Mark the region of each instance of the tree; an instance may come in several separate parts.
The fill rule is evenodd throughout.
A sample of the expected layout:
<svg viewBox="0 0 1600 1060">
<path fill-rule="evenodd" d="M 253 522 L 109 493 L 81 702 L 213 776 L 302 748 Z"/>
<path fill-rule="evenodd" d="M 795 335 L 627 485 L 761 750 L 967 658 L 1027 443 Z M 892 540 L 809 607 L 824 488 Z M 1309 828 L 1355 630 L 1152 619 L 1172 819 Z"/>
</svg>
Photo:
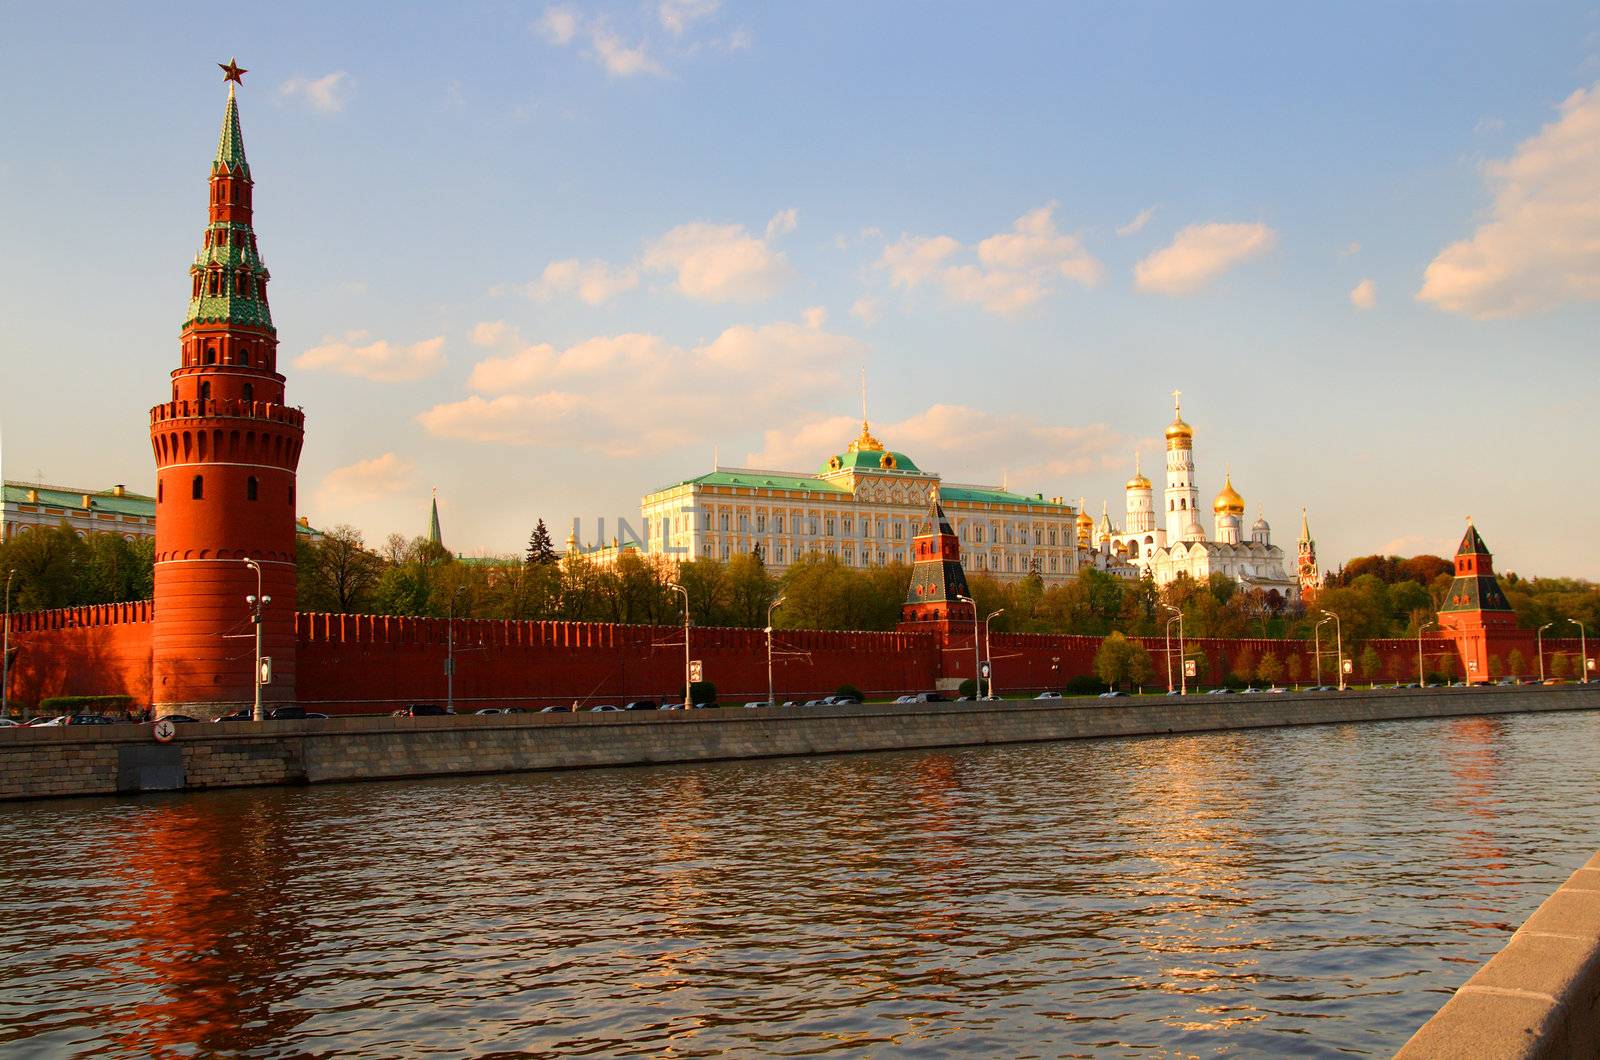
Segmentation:
<svg viewBox="0 0 1600 1060">
<path fill-rule="evenodd" d="M 1489 677 L 1504 676 L 1505 673 L 1500 656 L 1496 654 L 1491 654 L 1488 659 Z"/>
<path fill-rule="evenodd" d="M 1567 654 L 1558 651 L 1551 654 L 1549 672 L 1552 677 L 1561 678 L 1567 677 L 1570 672 L 1569 658 Z"/>
<path fill-rule="evenodd" d="M 1303 661 L 1299 652 L 1291 650 L 1286 661 L 1286 669 L 1288 678 L 1291 684 L 1299 684 L 1303 670 Z"/>
<path fill-rule="evenodd" d="M 1250 683 L 1255 671 L 1255 664 L 1250 648 L 1241 645 L 1236 652 L 1232 668 L 1232 676 L 1242 683 Z"/>
<path fill-rule="evenodd" d="M 301 610 L 352 613 L 366 610 L 373 592 L 384 572 L 381 558 L 366 548 L 361 533 L 352 526 L 342 524 L 327 530 L 319 541 L 302 540 L 297 549 L 297 605 Z"/>
<path fill-rule="evenodd" d="M 1270 686 L 1275 686 L 1279 680 L 1283 676 L 1284 666 L 1276 654 L 1269 651 L 1263 655 L 1257 667 L 1257 677 Z"/>
<path fill-rule="evenodd" d="M 1508 662 L 1511 676 L 1519 676 L 1523 675 L 1525 669 L 1526 663 L 1525 657 L 1520 649 L 1514 649 L 1509 653 Z"/>
<path fill-rule="evenodd" d="M 559 558 L 554 548 L 553 541 L 544 521 L 541 517 L 530 535 L 525 561 L 526 565 L 552 565 L 558 562 Z"/>
<path fill-rule="evenodd" d="M 1142 686 L 1154 680 L 1154 666 L 1148 651 L 1141 645 L 1126 639 L 1121 632 L 1113 632 L 1104 639 L 1097 651 L 1094 663 L 1096 673 L 1105 684 L 1120 689 L 1128 685 Z"/>
<path fill-rule="evenodd" d="M 1369 644 L 1363 648 L 1357 664 L 1360 675 L 1371 684 L 1375 684 L 1376 677 L 1381 673 L 1382 658 L 1373 646 Z"/>
</svg>

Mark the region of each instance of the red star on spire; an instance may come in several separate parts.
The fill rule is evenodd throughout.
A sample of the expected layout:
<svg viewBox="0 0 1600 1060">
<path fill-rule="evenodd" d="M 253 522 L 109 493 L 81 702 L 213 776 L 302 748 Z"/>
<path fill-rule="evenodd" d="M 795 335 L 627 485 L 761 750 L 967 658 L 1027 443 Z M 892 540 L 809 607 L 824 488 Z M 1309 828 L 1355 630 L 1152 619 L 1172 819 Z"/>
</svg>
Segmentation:
<svg viewBox="0 0 1600 1060">
<path fill-rule="evenodd" d="M 242 84 L 242 76 L 249 71 L 238 66 L 236 59 L 230 58 L 229 64 L 217 64 L 224 72 L 225 82 L 232 82 Z"/>
</svg>

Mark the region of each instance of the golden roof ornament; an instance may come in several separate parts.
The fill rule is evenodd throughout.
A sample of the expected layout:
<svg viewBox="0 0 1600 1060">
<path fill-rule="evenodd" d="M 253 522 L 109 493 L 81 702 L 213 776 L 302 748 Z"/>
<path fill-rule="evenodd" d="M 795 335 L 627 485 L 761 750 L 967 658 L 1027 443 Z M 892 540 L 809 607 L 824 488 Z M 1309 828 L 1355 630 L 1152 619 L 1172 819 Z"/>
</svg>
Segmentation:
<svg viewBox="0 0 1600 1060">
<path fill-rule="evenodd" d="M 867 420 L 863 419 L 861 435 L 848 446 L 848 451 L 853 453 L 862 451 L 879 452 L 885 452 L 885 446 L 871 434 Z"/>
<path fill-rule="evenodd" d="M 1135 457 L 1135 475 L 1126 482 L 1126 490 L 1148 490 L 1153 488 L 1149 479 L 1142 474 L 1140 463 L 1140 453 L 1136 450 Z"/>
<path fill-rule="evenodd" d="M 1181 417 L 1181 390 L 1174 389 L 1173 393 L 1175 414 L 1173 422 L 1166 428 L 1165 435 L 1169 449 L 1191 448 L 1193 429 Z"/>
<path fill-rule="evenodd" d="M 1233 487 L 1231 483 L 1231 470 L 1226 474 L 1224 486 L 1215 498 L 1213 506 L 1214 513 L 1221 514 L 1243 515 L 1246 509 L 1244 499 Z"/>
</svg>

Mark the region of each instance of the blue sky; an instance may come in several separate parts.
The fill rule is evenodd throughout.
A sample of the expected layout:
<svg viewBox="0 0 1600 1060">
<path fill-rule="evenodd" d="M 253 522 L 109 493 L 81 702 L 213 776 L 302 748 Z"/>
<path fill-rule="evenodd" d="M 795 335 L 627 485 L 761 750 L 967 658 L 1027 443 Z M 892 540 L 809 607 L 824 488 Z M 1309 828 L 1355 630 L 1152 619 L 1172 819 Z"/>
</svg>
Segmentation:
<svg viewBox="0 0 1600 1060">
<path fill-rule="evenodd" d="M 144 410 L 166 393 L 225 92 L 216 63 L 234 55 L 249 69 L 239 99 L 289 393 L 309 416 L 300 496 L 315 523 L 353 522 L 371 539 L 425 530 L 429 488 L 438 486 L 448 544 L 466 553 L 520 549 L 533 521 L 635 517 L 640 494 L 721 464 L 813 470 L 853 437 L 865 367 L 875 434 L 945 478 L 1120 504 L 1135 447 L 1154 472 L 1173 387 L 1183 389 L 1203 490 L 1218 489 L 1224 470 L 1287 544 L 1306 505 L 1326 566 L 1358 553 L 1449 549 L 1471 513 L 1506 569 L 1600 577 L 1600 503 L 1581 477 L 1594 441 L 1594 336 L 1600 333 L 1600 17 L 1590 5 L 792 4 L 660 0 L 633 4 L 294 5 L 181 10 L 7 3 L 0 55 L 0 349 L 5 476 L 95 486 L 153 482 Z"/>
</svg>

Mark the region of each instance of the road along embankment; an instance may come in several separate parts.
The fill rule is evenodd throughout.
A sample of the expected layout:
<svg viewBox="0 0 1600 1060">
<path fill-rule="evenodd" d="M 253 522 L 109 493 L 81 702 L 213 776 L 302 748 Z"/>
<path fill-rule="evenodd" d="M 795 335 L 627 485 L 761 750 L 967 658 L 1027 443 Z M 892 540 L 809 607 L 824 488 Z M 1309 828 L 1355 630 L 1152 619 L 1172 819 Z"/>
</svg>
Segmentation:
<svg viewBox="0 0 1600 1060">
<path fill-rule="evenodd" d="M 420 718 L 364 717 L 306 721 L 182 724 L 172 743 L 157 743 L 148 724 L 0 730 L 0 799 L 11 799 L 310 783 L 946 747 L 1509 713 L 1600 709 L 1600 684 L 1572 686 L 1372 691 L 1314 694 L 1204 696 L 803 708 L 725 708 L 697 711 L 548 714 Z"/>
<path fill-rule="evenodd" d="M 1498 953 L 1479 969 L 1397 1054 L 1398 1060 L 1448 1060 L 1467 1056 L 1482 1060 L 1509 1060 L 1513 1058 L 1593 1058 L 1600 1055 L 1600 853 L 1579 869 L 1531 915 Z"/>
</svg>

